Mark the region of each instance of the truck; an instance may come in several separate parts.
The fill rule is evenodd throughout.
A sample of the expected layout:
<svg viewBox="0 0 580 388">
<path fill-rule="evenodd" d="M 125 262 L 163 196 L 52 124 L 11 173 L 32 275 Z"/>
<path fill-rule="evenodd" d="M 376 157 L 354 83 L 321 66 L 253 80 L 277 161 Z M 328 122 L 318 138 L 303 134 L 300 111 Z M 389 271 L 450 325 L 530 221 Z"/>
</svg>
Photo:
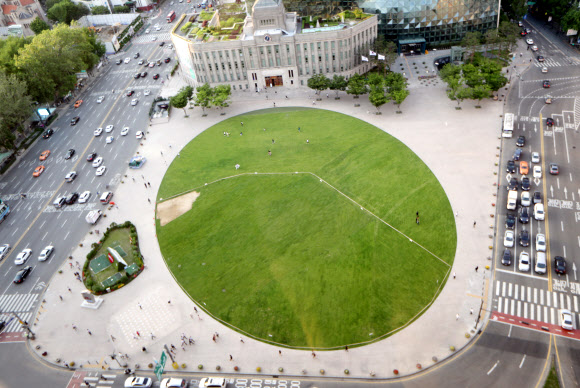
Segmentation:
<svg viewBox="0 0 580 388">
<path fill-rule="evenodd" d="M 95 225 L 97 221 L 98 221 L 102 214 L 102 211 L 100 210 L 92 210 L 86 215 L 85 219 L 87 223 Z"/>
<path fill-rule="evenodd" d="M 511 190 L 508 192 L 507 205 L 507 209 L 510 210 L 515 210 L 517 205 L 517 202 L 518 194 L 516 190 Z"/>
</svg>

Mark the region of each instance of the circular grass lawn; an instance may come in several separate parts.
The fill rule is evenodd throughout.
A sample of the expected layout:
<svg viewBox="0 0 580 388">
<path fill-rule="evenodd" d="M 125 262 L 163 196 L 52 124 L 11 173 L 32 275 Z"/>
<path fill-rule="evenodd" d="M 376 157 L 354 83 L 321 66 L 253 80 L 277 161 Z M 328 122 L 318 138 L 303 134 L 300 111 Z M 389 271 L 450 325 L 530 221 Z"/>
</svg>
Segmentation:
<svg viewBox="0 0 580 388">
<path fill-rule="evenodd" d="M 320 109 L 281 108 L 257 111 L 226 120 L 210 128 L 191 141 L 169 167 L 159 191 L 159 202 L 193 190 L 201 193 L 190 210 L 162 227 L 157 220 L 157 234 L 164 259 L 185 291 L 210 313 L 234 327 L 257 338 L 296 347 L 323 348 L 366 342 L 389 334 L 417 318 L 438 294 L 453 261 L 456 247 L 455 223 L 449 202 L 441 186 L 427 166 L 401 142 L 373 126 L 352 117 Z M 421 224 L 415 223 L 418 210 Z"/>
</svg>

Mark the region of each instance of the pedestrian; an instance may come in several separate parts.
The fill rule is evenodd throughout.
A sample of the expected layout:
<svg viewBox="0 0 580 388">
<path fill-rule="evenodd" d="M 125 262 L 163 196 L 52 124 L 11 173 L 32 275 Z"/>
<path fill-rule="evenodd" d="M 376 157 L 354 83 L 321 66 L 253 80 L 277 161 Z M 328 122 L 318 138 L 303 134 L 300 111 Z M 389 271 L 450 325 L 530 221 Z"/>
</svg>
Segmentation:
<svg viewBox="0 0 580 388">
<path fill-rule="evenodd" d="M 243 343 L 244 343 L 244 342 L 243 338 L 240 338 L 240 342 Z"/>
<path fill-rule="evenodd" d="M 151 201 L 148 197 L 148 201 L 151 205 Z"/>
<path fill-rule="evenodd" d="M 301 132 L 301 127 L 298 127 L 298 131 Z"/>
<path fill-rule="evenodd" d="M 171 349 L 174 350 L 177 348 L 172 344 L 171 345 Z"/>
<path fill-rule="evenodd" d="M 92 336 L 92 332 L 91 331 L 87 329 L 88 334 Z"/>
<path fill-rule="evenodd" d="M 345 345 L 345 351 L 348 352 L 348 345 Z"/>
<path fill-rule="evenodd" d="M 244 123 L 242 121 L 241 124 L 242 128 L 244 125 Z"/>
<path fill-rule="evenodd" d="M 473 315 L 473 308 L 471 308 L 470 311 L 470 315 Z"/>
<path fill-rule="evenodd" d="M 313 350 L 312 352 L 312 357 L 315 358 L 316 356 L 315 352 Z"/>
<path fill-rule="evenodd" d="M 416 224 L 418 224 L 419 226 L 420 223 L 418 215 L 416 218 Z"/>
<path fill-rule="evenodd" d="M 454 272 L 453 275 L 453 279 L 456 279 L 456 272 Z"/>
<path fill-rule="evenodd" d="M 273 103 L 273 107 L 276 107 L 276 103 L 274 101 Z"/>
<path fill-rule="evenodd" d="M 475 272 L 478 272 L 478 268 L 480 267 L 476 266 L 475 268 Z"/>
<path fill-rule="evenodd" d="M 285 98 L 288 99 L 288 96 L 286 94 Z"/>
<path fill-rule="evenodd" d="M 309 144 L 309 139 L 308 140 L 307 138 L 306 143 Z"/>
<path fill-rule="evenodd" d="M 99 196 L 99 191 L 96 192 L 97 196 Z"/>
<path fill-rule="evenodd" d="M 456 210 L 455 215 L 455 217 L 458 217 L 458 213 Z"/>
<path fill-rule="evenodd" d="M 312 105 L 316 105 L 315 100 L 314 102 L 313 100 Z"/>
<path fill-rule="evenodd" d="M 474 221 L 473 225 L 474 229 L 476 225 L 476 221 Z"/>
<path fill-rule="evenodd" d="M 240 167 L 240 165 L 238 164 L 237 165 L 236 163 L 235 168 L 237 171 Z"/>
<path fill-rule="evenodd" d="M 506 69 L 506 73 L 510 74 L 509 73 L 509 69 Z"/>
<path fill-rule="evenodd" d="M 80 269 L 80 263 L 77 261 L 75 261 L 75 264 L 78 269 Z"/>
<path fill-rule="evenodd" d="M 243 132 L 240 132 L 240 136 L 243 136 Z"/>
<path fill-rule="evenodd" d="M 276 143 L 275 142 L 274 138 L 273 140 L 272 138 L 272 144 Z"/>
<path fill-rule="evenodd" d="M 68 291 L 72 293 L 72 291 L 70 287 L 68 287 Z"/>
<path fill-rule="evenodd" d="M 140 337 L 140 335 L 139 331 L 136 331 L 137 336 Z"/>
<path fill-rule="evenodd" d="M 279 355 L 282 356 L 282 353 L 280 349 L 279 351 Z"/>
<path fill-rule="evenodd" d="M 70 268 L 73 268 L 73 264 L 74 263 L 70 262 L 69 263 Z"/>
<path fill-rule="evenodd" d="M 182 345 L 182 350 L 185 352 L 186 351 L 185 346 Z"/>
<path fill-rule="evenodd" d="M 148 352 L 147 351 L 146 347 L 142 347 L 142 351 L 144 352 Z"/>
<path fill-rule="evenodd" d="M 215 334 L 217 338 L 219 338 L 219 334 L 217 331 Z"/>
<path fill-rule="evenodd" d="M 212 340 L 215 342 L 216 342 L 216 337 L 214 333 Z"/>
<path fill-rule="evenodd" d="M 161 156 L 163 156 L 163 152 L 161 151 L 160 150 Z"/>
<path fill-rule="evenodd" d="M 63 300 L 63 298 L 60 294 L 59 297 L 62 302 Z"/>
<path fill-rule="evenodd" d="M 456 322 L 459 318 L 459 314 L 456 314 Z"/>
<path fill-rule="evenodd" d="M 133 176 L 132 178 L 133 182 L 135 182 L 135 178 Z"/>
<path fill-rule="evenodd" d="M 150 188 L 151 186 L 150 182 L 147 182 L 147 184 Z"/>
<path fill-rule="evenodd" d="M 171 305 L 171 300 L 168 300 L 168 305 Z"/>
<path fill-rule="evenodd" d="M 230 361 L 233 361 L 233 357 L 230 353 L 229 358 L 230 356 Z"/>
<path fill-rule="evenodd" d="M 329 94 L 327 92 L 326 96 L 328 100 L 329 97 Z"/>
<path fill-rule="evenodd" d="M 524 56 L 523 55 L 523 53 L 520 53 L 520 57 Z"/>
<path fill-rule="evenodd" d="M 154 340 L 156 337 L 152 332 L 150 335 L 152 340 Z"/>
<path fill-rule="evenodd" d="M 196 307 L 194 305 L 194 310 L 197 314 L 198 312 L 198 311 Z"/>
<path fill-rule="evenodd" d="M 77 326 L 74 324 L 72 324 L 72 329 L 76 331 L 77 330 Z"/>
<path fill-rule="evenodd" d="M 177 156 L 180 157 L 180 153 L 178 153 Z"/>
<path fill-rule="evenodd" d="M 145 188 L 147 189 L 147 185 L 148 184 L 144 183 Z"/>
<path fill-rule="evenodd" d="M 189 337 L 188 341 L 190 345 L 196 344 L 195 343 L 195 342 L 192 337 Z"/>
<path fill-rule="evenodd" d="M 271 154 L 272 154 L 270 150 L 268 150 L 268 155 L 271 156 Z"/>
</svg>

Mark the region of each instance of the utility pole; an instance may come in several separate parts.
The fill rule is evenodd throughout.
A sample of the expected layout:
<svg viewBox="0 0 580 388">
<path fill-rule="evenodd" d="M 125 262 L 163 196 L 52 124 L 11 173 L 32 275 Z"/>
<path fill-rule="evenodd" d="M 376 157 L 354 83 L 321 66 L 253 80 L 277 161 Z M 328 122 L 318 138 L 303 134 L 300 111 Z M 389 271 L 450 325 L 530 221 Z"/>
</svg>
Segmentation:
<svg viewBox="0 0 580 388">
<path fill-rule="evenodd" d="M 35 333 L 31 330 L 27 321 L 23 321 L 15 312 L 11 312 L 19 322 L 26 331 L 27 329 L 27 335 L 29 339 L 34 340 L 35 340 Z"/>
</svg>

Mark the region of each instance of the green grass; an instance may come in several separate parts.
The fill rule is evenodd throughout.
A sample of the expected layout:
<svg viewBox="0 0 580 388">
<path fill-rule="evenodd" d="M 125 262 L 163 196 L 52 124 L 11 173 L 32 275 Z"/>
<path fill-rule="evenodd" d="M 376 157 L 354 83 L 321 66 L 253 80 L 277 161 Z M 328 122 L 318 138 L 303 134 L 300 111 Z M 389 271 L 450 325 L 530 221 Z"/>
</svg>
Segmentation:
<svg viewBox="0 0 580 388">
<path fill-rule="evenodd" d="M 107 256 L 108 252 L 107 247 L 115 247 L 119 246 L 128 254 L 122 258 L 130 265 L 136 262 L 135 258 L 133 257 L 131 245 L 129 240 L 130 234 L 129 228 L 118 228 L 120 229 L 111 230 L 106 238 L 102 247 L 97 251 L 96 258 L 103 254 Z M 112 265 L 97 274 L 91 273 L 94 280 L 99 283 L 103 281 L 118 272 L 116 265 Z"/>
<path fill-rule="evenodd" d="M 560 388 L 560 385 L 557 374 L 556 369 L 552 366 L 543 387 L 546 388 Z"/>
<path fill-rule="evenodd" d="M 410 322 L 436 295 L 453 260 L 456 244 L 455 224 L 449 203 L 440 185 L 428 168 L 402 143 L 374 127 L 352 117 L 322 110 L 281 108 L 255 112 L 223 121 L 201 134 L 182 150 L 169 169 L 161 185 L 159 198 L 166 198 L 194 189 L 201 193 L 191 210 L 163 227 L 157 226 L 157 233 L 164 257 L 183 288 L 214 315 L 257 337 L 291 346 L 329 347 L 368 341 L 391 332 Z M 439 257 L 441 261 L 368 213 L 373 213 Z M 206 185 L 219 179 L 239 174 L 245 175 Z M 415 211 L 420 211 L 420 226 L 415 223 Z M 294 171 L 314 173 L 325 180 L 328 186 L 313 175 Z M 329 185 L 356 201 L 356 205 Z M 240 171 L 233 168 L 236 162 L 241 165 Z M 222 135 L 224 131 L 231 132 L 230 138 Z M 253 172 L 285 174 L 262 175 Z"/>
</svg>

